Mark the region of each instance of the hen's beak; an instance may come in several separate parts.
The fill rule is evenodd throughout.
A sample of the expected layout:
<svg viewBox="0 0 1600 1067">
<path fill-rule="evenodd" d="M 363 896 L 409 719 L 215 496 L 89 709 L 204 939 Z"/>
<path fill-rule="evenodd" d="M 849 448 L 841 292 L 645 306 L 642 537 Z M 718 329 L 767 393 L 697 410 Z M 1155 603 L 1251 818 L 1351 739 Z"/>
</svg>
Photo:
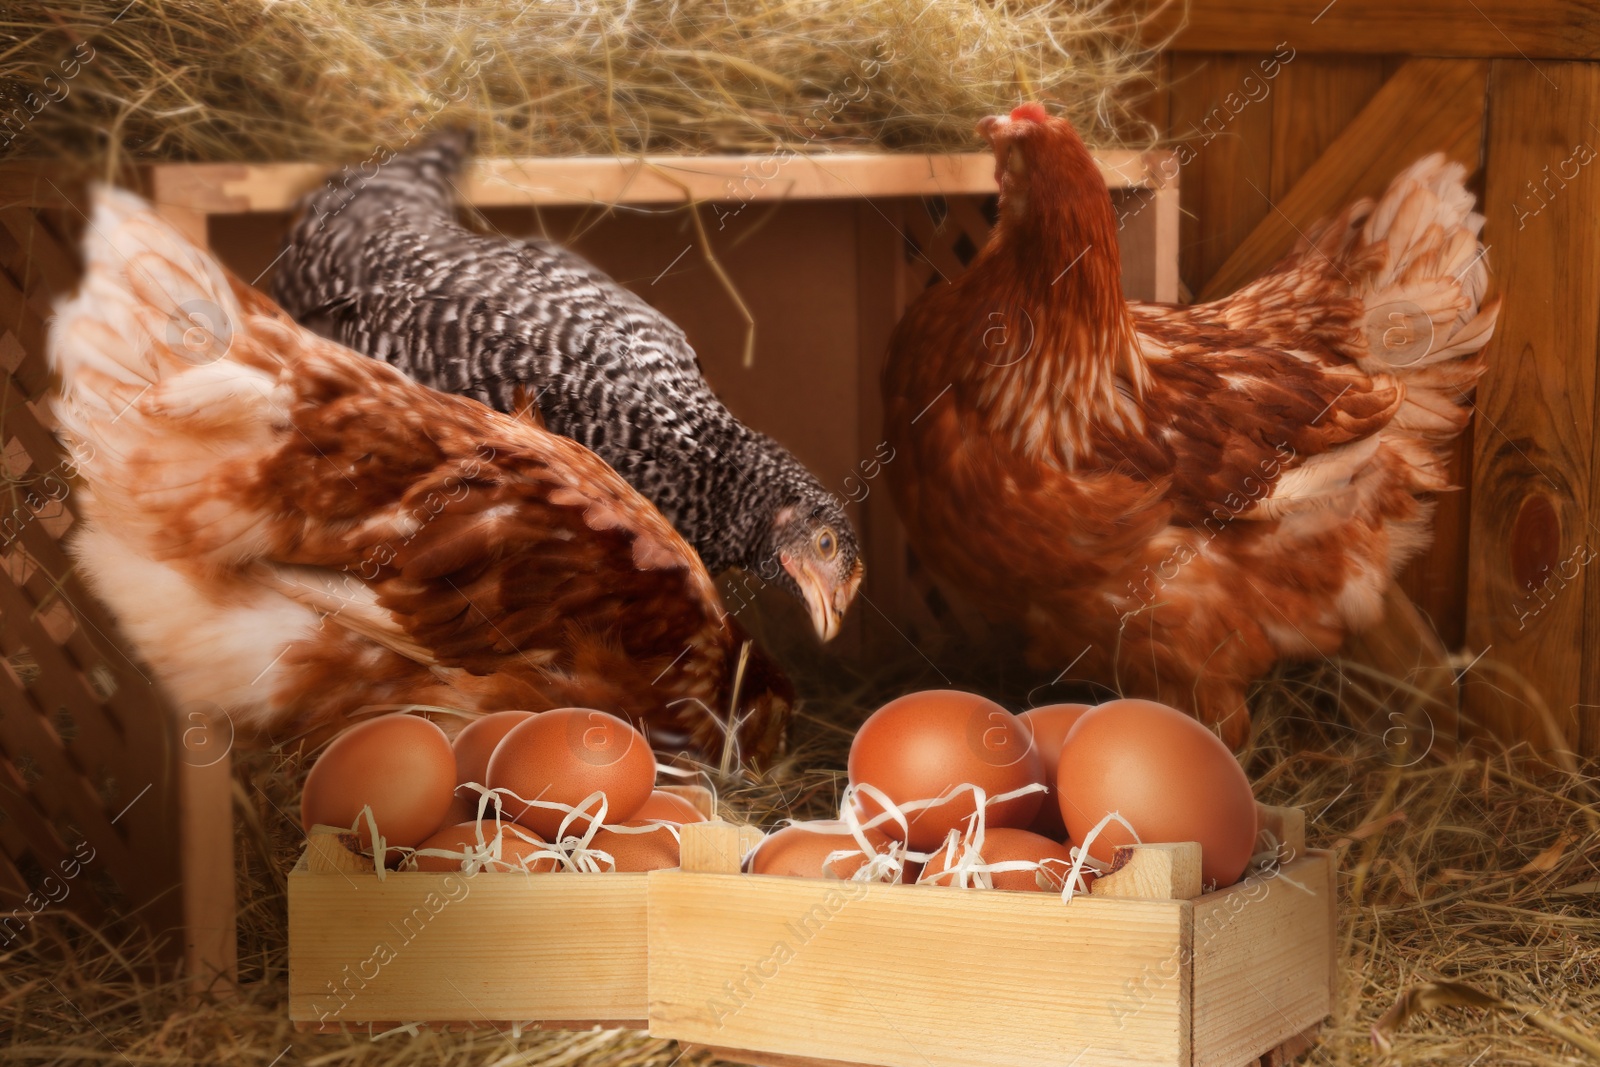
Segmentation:
<svg viewBox="0 0 1600 1067">
<path fill-rule="evenodd" d="M 784 556 L 783 565 L 799 586 L 815 631 L 822 642 L 829 642 L 839 633 L 844 615 L 854 598 L 863 574 L 863 564 L 858 560 L 849 578 L 837 588 L 832 587 L 830 580 L 808 560 L 797 560 Z"/>
</svg>

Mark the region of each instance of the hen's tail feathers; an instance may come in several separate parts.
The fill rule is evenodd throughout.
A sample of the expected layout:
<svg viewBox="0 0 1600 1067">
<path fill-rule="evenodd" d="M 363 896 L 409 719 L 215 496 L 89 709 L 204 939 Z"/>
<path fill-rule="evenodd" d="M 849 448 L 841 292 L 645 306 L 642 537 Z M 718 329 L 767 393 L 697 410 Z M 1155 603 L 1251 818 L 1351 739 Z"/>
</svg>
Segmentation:
<svg viewBox="0 0 1600 1067">
<path fill-rule="evenodd" d="M 203 514 L 206 499 L 229 467 L 269 446 L 284 417 L 276 369 L 246 333 L 247 316 L 223 268 L 156 215 L 143 200 L 120 189 L 94 189 L 92 213 L 84 244 L 86 267 L 79 293 L 58 304 L 48 343 L 49 359 L 61 382 L 52 407 L 101 522 L 163 559 L 162 540 L 182 528 L 207 530 L 205 542 L 227 556 L 249 537 L 247 512 Z M 193 508 L 185 524 L 168 521 Z"/>
<path fill-rule="evenodd" d="M 1499 304 L 1481 305 L 1488 281 L 1487 251 L 1479 240 L 1485 218 L 1474 210 L 1474 196 L 1465 188 L 1466 168 L 1434 153 L 1404 170 L 1369 210 L 1353 212 L 1342 262 L 1365 308 L 1364 343 L 1356 361 L 1368 372 L 1393 374 L 1405 384 L 1406 396 L 1392 426 L 1430 446 L 1439 447 L 1453 440 L 1471 419 L 1467 401 L 1485 368 L 1480 352 L 1492 335 Z"/>
<path fill-rule="evenodd" d="M 398 209 L 419 217 L 454 219 L 455 184 L 476 139 L 470 130 L 461 127 L 441 131 L 416 145 L 391 154 L 387 149 L 331 175 L 322 187 L 307 197 L 298 230 L 306 226 L 359 229 L 368 223 L 376 212 Z"/>
</svg>

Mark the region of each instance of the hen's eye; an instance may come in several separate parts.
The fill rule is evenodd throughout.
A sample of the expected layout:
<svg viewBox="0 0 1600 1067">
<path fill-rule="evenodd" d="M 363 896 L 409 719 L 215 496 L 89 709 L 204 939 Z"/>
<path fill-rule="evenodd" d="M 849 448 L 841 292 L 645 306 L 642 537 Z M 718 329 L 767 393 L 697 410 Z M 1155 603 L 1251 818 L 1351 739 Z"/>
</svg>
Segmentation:
<svg viewBox="0 0 1600 1067">
<path fill-rule="evenodd" d="M 822 530 L 816 538 L 816 545 L 818 552 L 822 559 L 829 560 L 835 555 L 837 548 L 835 538 L 831 530 Z"/>
</svg>

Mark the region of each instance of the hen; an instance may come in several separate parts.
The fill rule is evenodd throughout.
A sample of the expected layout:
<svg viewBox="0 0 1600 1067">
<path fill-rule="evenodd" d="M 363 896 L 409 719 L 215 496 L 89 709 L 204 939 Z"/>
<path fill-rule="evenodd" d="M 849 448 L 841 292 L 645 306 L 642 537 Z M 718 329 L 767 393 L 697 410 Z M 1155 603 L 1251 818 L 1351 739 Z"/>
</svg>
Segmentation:
<svg viewBox="0 0 1600 1067">
<path fill-rule="evenodd" d="M 432 387 L 473 397 L 504 412 L 518 412 L 531 401 L 546 426 L 589 447 L 656 505 L 696 549 L 713 575 L 739 566 L 801 598 L 821 639 L 834 637 L 863 577 L 857 537 L 841 505 L 791 453 L 737 420 L 710 388 L 682 331 L 658 311 L 577 255 L 545 240 L 516 241 L 466 230 L 455 218 L 454 191 L 469 140 L 464 132 L 451 131 L 413 151 L 397 155 L 371 176 L 337 176 L 310 197 L 278 264 L 273 291 L 285 309 L 310 328 L 368 355 L 383 359 Z"/>
<path fill-rule="evenodd" d="M 1346 636 L 1378 621 L 1391 576 L 1429 542 L 1432 493 L 1447 489 L 1446 456 L 1470 416 L 1467 397 L 1484 368 L 1478 353 L 1491 335 L 1496 308 L 1479 308 L 1488 275 L 1463 168 L 1432 155 L 1401 173 L 1377 202 L 1361 201 L 1309 233 L 1299 247 L 1261 278 L 1224 299 L 1192 307 L 1130 303 L 1121 296 L 1117 220 L 1096 163 L 1071 125 L 1033 103 L 979 125 L 994 151 L 1000 198 L 998 225 L 966 274 L 919 297 L 894 333 L 883 381 L 890 441 L 902 457 L 890 472 L 895 498 L 917 555 L 992 617 L 1024 628 L 1031 663 L 1054 674 L 1068 668 L 1129 695 L 1159 699 L 1191 710 L 1237 747 L 1249 736 L 1246 686 L 1280 659 L 1332 653 Z"/>
<path fill-rule="evenodd" d="M 364 710 L 414 704 L 480 711 L 582 705 L 625 714 L 643 726 L 657 748 L 720 750 L 735 672 L 742 672 L 742 754 L 758 759 L 774 749 L 790 704 L 788 684 L 757 651 L 740 668 L 742 641 L 694 552 L 655 509 L 591 452 L 570 441 L 466 399 L 440 394 L 296 325 L 265 297 L 237 281 L 129 193 L 99 189 L 85 240 L 86 275 L 78 294 L 58 307 L 49 353 L 61 380 L 53 408 L 82 473 L 85 526 L 73 547 L 94 591 L 109 604 L 180 707 L 226 711 L 241 733 L 261 740 L 324 735 Z"/>
</svg>

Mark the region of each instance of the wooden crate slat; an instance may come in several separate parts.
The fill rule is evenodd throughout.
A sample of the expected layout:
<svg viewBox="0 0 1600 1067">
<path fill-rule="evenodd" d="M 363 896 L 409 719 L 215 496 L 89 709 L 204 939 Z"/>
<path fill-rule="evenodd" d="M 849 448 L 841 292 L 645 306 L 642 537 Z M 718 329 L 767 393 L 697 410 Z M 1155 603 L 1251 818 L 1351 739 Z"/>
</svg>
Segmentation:
<svg viewBox="0 0 1600 1067">
<path fill-rule="evenodd" d="M 1165 5 L 1154 11 L 1145 26 L 1146 40 L 1158 43 L 1177 33 L 1168 48 L 1185 52 L 1270 51 L 1286 41 L 1302 52 L 1375 54 L 1417 51 L 1439 56 L 1507 58 L 1522 61 L 1546 58 L 1600 58 L 1600 26 L 1591 3 L 1580 0 L 1474 0 L 1468 5 L 1449 0 L 1336 0 L 1207 0 L 1203 3 Z"/>
<path fill-rule="evenodd" d="M 1504 299 L 1494 337 L 1485 350 L 1488 371 L 1478 386 L 1468 600 L 1468 645 L 1492 665 L 1471 675 L 1464 689 L 1472 716 L 1508 741 L 1523 739 L 1546 751 L 1565 748 L 1600 754 L 1600 584 L 1590 563 L 1600 542 L 1593 516 L 1600 497 L 1600 436 L 1595 435 L 1596 367 L 1600 318 L 1600 168 L 1575 162 L 1576 142 L 1595 143 L 1587 122 L 1600 112 L 1600 64 L 1547 62 L 1536 69 L 1517 60 L 1495 62 L 1491 81 L 1485 205 L 1491 276 Z"/>
<path fill-rule="evenodd" d="M 1194 990 L 1193 1067 L 1237 1067 L 1318 1024 L 1333 1010 L 1333 990 L 1321 960 L 1336 958 L 1335 928 L 1329 920 L 1329 902 L 1334 892 L 1334 863 L 1325 852 L 1285 863 L 1279 875 L 1254 875 L 1237 885 L 1196 899 L 1193 912 Z"/>
<path fill-rule="evenodd" d="M 1268 212 L 1265 180 L 1258 181 L 1260 221 L 1204 283 L 1200 299 L 1221 297 L 1254 279 L 1294 247 L 1300 233 L 1320 219 L 1339 212 L 1354 198 L 1380 194 L 1398 173 L 1421 156 L 1440 150 L 1475 172 L 1480 160 L 1488 62 L 1477 60 L 1410 59 L 1394 74 L 1324 153 Z M 1416 108 L 1417 100 L 1428 100 L 1427 108 Z"/>
<path fill-rule="evenodd" d="M 1179 268 L 1184 285 L 1196 294 L 1272 208 L 1265 196 L 1269 186 L 1273 115 L 1268 101 L 1239 103 L 1251 85 L 1272 85 L 1263 72 L 1276 62 L 1269 47 L 1264 53 L 1207 57 L 1175 55 L 1171 58 L 1171 137 L 1184 142 L 1189 150 L 1180 185 L 1180 242 L 1183 253 Z M 1230 117 L 1229 101 L 1241 110 Z"/>
<path fill-rule="evenodd" d="M 1051 894 L 990 893 L 928 886 L 894 886 L 766 876 L 659 871 L 650 875 L 650 1033 L 695 1044 L 888 1067 L 1059 1067 L 1189 1063 L 1187 954 L 1190 902 L 1077 898 L 1070 906 Z M 1171 968 L 1177 977 L 1150 999 L 1132 1003 L 1120 1018 L 1107 1008 L 1111 1001 L 1161 968 Z"/>
<path fill-rule="evenodd" d="M 1383 86 L 1387 76 L 1382 57 L 1337 55 L 1302 55 L 1281 67 L 1271 102 L 1272 122 L 1269 194 L 1275 201 L 1282 198 Z"/>
<path fill-rule="evenodd" d="M 689 198 L 702 201 L 767 201 L 791 199 L 852 199 L 993 193 L 993 156 L 987 152 L 924 155 L 907 153 L 843 152 L 808 155 L 649 156 L 645 158 L 565 157 L 477 160 L 461 185 L 464 197 L 478 207 L 504 206 L 673 203 Z M 156 204 L 206 214 L 289 211 L 303 195 L 321 184 L 332 168 L 318 163 L 271 163 L 267 164 L 169 164 L 149 167 L 150 193 Z M 1110 188 L 1127 188 L 1149 182 L 1142 153 L 1126 150 L 1097 150 L 1095 159 Z"/>
<path fill-rule="evenodd" d="M 362 1023 L 395 1019 L 436 1021 L 643 1020 L 647 1009 L 646 926 L 647 874 L 390 873 L 381 881 L 373 874 L 298 868 L 290 874 L 290 1018 L 303 1023 Z M 469 947 L 490 929 L 495 930 L 493 966 Z M 355 970 L 368 977 L 347 985 Z"/>
</svg>

